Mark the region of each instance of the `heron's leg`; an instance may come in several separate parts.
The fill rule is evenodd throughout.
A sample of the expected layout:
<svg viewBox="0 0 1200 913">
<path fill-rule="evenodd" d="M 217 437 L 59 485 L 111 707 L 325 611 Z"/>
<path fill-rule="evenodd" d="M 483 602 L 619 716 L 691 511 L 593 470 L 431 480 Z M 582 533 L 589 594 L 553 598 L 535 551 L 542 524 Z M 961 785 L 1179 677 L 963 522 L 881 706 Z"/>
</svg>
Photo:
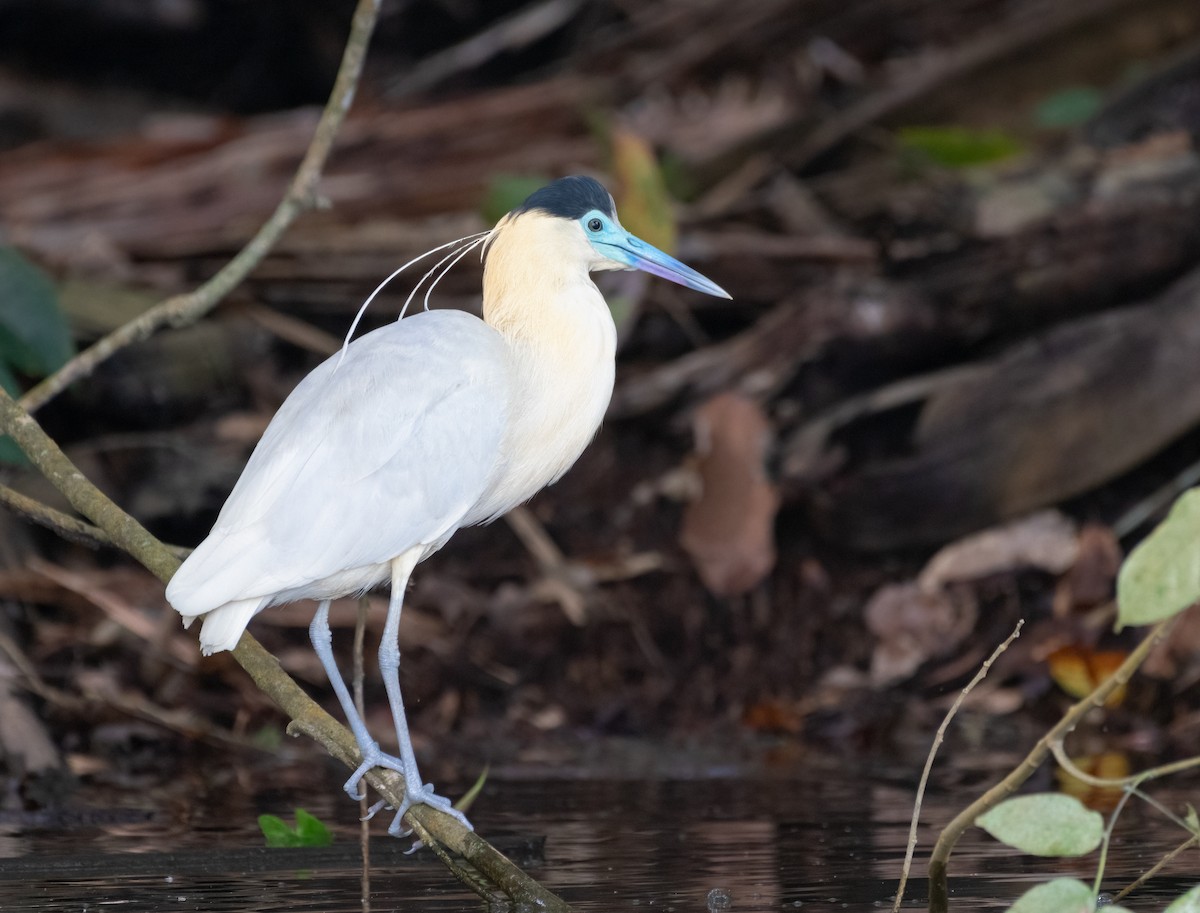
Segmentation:
<svg viewBox="0 0 1200 913">
<path fill-rule="evenodd" d="M 417 765 L 408 729 L 399 680 L 399 667 L 400 655 L 398 643 L 399 626 L 404 595 L 409 577 L 419 558 L 419 552 L 414 550 L 393 560 L 391 590 L 387 619 L 379 650 L 379 663 L 394 721 L 405 782 L 405 797 L 388 832 L 396 837 L 402 834 L 402 818 L 414 804 L 427 804 L 457 817 L 466 827 L 472 828 L 464 815 L 452 807 L 450 800 L 436 794 L 432 784 L 423 783 Z"/>
<path fill-rule="evenodd" d="M 344 789 L 353 799 L 362 799 L 359 787 L 362 778 L 368 770 L 376 766 L 382 766 L 404 774 L 404 766 L 400 759 L 384 754 L 370 734 L 356 707 L 337 666 L 332 649 L 332 635 L 328 619 L 330 600 L 322 600 L 309 627 L 310 639 L 342 708 L 363 757 L 363 761 L 346 783 Z"/>
</svg>

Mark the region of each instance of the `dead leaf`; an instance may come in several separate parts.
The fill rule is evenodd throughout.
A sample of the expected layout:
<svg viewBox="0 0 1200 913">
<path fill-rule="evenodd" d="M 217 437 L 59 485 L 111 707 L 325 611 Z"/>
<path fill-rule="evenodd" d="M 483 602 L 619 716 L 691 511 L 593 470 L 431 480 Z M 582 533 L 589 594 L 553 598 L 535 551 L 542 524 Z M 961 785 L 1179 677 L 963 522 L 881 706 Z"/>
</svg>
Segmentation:
<svg viewBox="0 0 1200 913">
<path fill-rule="evenodd" d="M 1049 510 L 1031 514 L 1023 518 L 964 537 L 942 548 L 929 561 L 918 577 L 918 583 L 923 592 L 936 592 L 951 583 L 975 580 L 995 574 L 1025 567 L 1037 568 L 1056 575 L 1066 572 L 1076 561 L 1079 554 L 1079 542 L 1074 523 L 1059 511 Z"/>
<path fill-rule="evenodd" d="M 1088 523 L 1080 530 L 1078 538 L 1078 555 L 1073 565 L 1059 581 L 1054 595 L 1054 612 L 1056 617 L 1064 617 L 1073 611 L 1086 610 L 1107 602 L 1113 598 L 1116 578 L 1122 559 L 1122 549 L 1112 530 L 1106 526 Z"/>
<path fill-rule="evenodd" d="M 869 630 L 878 640 L 872 655 L 870 675 L 872 684 L 877 688 L 908 678 L 926 661 L 956 648 L 974 627 L 976 612 L 975 600 L 968 594 L 952 595 L 940 589 L 926 590 L 914 581 L 883 586 L 871 598 L 864 610 L 864 619 Z"/>
<path fill-rule="evenodd" d="M 768 733 L 799 734 L 804 726 L 802 716 L 794 705 L 775 699 L 766 699 L 754 703 L 745 708 L 742 718 L 743 725 L 755 731 Z"/>
<path fill-rule="evenodd" d="M 1165 681 L 1200 675 L 1200 610 L 1193 606 L 1178 618 L 1172 629 L 1171 636 L 1161 641 L 1151 650 L 1141 670 L 1145 675 Z"/>
<path fill-rule="evenodd" d="M 685 509 L 679 540 L 691 558 L 705 587 L 717 596 L 731 596 L 753 589 L 770 571 L 775 563 L 774 520 L 780 497 L 767 476 L 764 461 L 772 436 L 771 425 L 756 403 L 737 394 L 725 393 L 712 398 L 698 408 L 693 422 L 698 470 L 702 485 L 702 494 Z"/>
</svg>

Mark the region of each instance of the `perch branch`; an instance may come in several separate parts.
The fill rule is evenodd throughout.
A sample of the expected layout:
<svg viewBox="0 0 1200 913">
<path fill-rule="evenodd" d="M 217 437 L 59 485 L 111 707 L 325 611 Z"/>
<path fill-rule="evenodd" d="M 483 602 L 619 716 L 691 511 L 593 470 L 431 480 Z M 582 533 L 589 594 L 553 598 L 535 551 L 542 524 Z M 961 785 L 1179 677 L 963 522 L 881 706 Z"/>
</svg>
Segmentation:
<svg viewBox="0 0 1200 913">
<path fill-rule="evenodd" d="M 0 432 L 10 435 L 33 464 L 67 499 L 76 510 L 104 530 L 114 545 L 128 553 L 165 583 L 170 580 L 181 561 L 106 495 L 99 491 L 75 466 L 29 414 L 0 387 Z M 314 701 L 284 672 L 277 659 L 246 632 L 231 654 L 257 684 L 291 719 L 288 732 L 308 735 L 350 768 L 356 768 L 362 760 L 352 734 Z M 569 913 L 570 906 L 532 879 L 476 834 L 466 829 L 457 819 L 427 805 L 416 805 L 408 814 L 432 839 L 462 857 L 509 898 L 557 913 Z M 404 795 L 404 780 L 399 774 L 377 768 L 366 775 L 367 782 L 394 807 L 399 807 Z"/>
<path fill-rule="evenodd" d="M 380 0 L 359 0 L 352 21 L 350 32 L 333 88 L 316 127 L 314 136 L 294 175 L 286 193 L 274 212 L 244 248 L 210 279 L 192 291 L 170 297 L 102 338 L 72 359 L 58 371 L 37 384 L 21 398 L 21 405 L 30 413 L 35 412 L 73 383 L 90 375 L 97 366 L 125 347 L 146 339 L 163 326 L 183 326 L 193 323 L 211 310 L 258 265 L 298 216 L 317 203 L 316 187 L 342 122 L 351 105 L 362 69 L 368 43 L 376 21 Z"/>
</svg>

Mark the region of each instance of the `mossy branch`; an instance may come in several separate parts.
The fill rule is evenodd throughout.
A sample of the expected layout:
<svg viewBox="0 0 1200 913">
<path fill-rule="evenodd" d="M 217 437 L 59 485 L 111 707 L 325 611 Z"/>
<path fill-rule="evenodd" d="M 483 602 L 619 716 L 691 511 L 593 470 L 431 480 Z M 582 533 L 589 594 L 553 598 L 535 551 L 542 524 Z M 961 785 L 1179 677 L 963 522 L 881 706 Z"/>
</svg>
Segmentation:
<svg viewBox="0 0 1200 913">
<path fill-rule="evenodd" d="M 129 554 L 165 583 L 170 580 L 181 561 L 164 545 L 95 486 L 75 467 L 30 415 L 0 387 L 0 431 L 11 436 L 33 464 L 80 512 L 105 533 L 111 543 Z M 290 717 L 289 731 L 306 734 L 353 770 L 362 760 L 352 734 L 313 701 L 249 633 L 244 634 L 231 655 L 250 674 L 256 685 Z M 488 882 L 514 900 L 537 904 L 538 908 L 565 913 L 570 907 L 528 876 L 476 834 L 467 830 L 457 819 L 426 805 L 417 805 L 407 815 L 427 844 L 434 840 L 460 856 L 481 872 Z M 404 779 L 394 772 L 377 769 L 368 773 L 366 779 L 394 808 L 399 806 L 404 794 Z"/>
<path fill-rule="evenodd" d="M 949 910 L 948 865 L 950 856 L 962 835 L 978 817 L 1012 795 L 1037 769 L 1052 751 L 1055 744 L 1075 728 L 1087 713 L 1104 702 L 1113 691 L 1128 683 L 1155 645 L 1167 635 L 1174 621 L 1173 617 L 1157 624 L 1114 672 L 1088 695 L 1070 707 L 1057 724 L 1046 733 L 1023 760 L 1005 777 L 962 811 L 942 830 L 932 852 L 929 864 L 929 910 L 933 913 L 945 913 Z"/>
</svg>

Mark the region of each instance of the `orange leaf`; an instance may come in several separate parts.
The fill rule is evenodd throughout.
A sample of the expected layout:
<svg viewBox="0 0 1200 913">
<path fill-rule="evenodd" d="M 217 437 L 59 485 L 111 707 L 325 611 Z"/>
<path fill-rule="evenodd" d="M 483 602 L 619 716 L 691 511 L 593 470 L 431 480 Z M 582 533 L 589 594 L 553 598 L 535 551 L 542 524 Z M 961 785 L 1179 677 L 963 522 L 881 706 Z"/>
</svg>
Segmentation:
<svg viewBox="0 0 1200 913">
<path fill-rule="evenodd" d="M 1075 797 L 1090 808 L 1099 811 L 1111 811 L 1120 800 L 1125 791 L 1119 787 L 1099 787 L 1080 780 L 1064 769 L 1058 768 L 1055 774 L 1062 792 Z M 1099 778 L 1115 780 L 1127 777 L 1131 774 L 1131 765 L 1127 756 L 1120 752 L 1107 752 L 1097 755 L 1072 758 L 1073 763 L 1083 772 Z"/>
<path fill-rule="evenodd" d="M 1078 699 L 1086 696 L 1113 673 L 1127 657 L 1126 651 L 1099 651 L 1080 646 L 1064 646 L 1054 651 L 1047 660 L 1051 677 L 1068 694 Z M 1104 706 L 1113 707 L 1120 705 L 1125 695 L 1125 687 L 1121 686 L 1112 692 L 1106 701 Z"/>
</svg>

